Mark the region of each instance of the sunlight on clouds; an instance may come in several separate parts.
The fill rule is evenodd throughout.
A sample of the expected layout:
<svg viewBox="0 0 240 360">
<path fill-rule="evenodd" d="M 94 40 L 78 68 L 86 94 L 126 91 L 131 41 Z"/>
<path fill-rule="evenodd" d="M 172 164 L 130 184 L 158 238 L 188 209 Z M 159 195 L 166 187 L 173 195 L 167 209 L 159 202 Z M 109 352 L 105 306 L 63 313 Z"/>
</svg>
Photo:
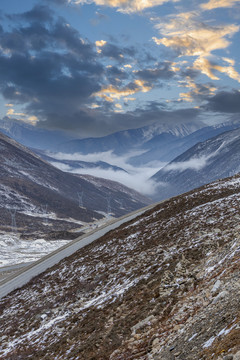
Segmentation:
<svg viewBox="0 0 240 360">
<path fill-rule="evenodd" d="M 118 109 L 122 109 L 122 105 L 118 103 L 114 105 L 116 106 L 115 107 Z"/>
<path fill-rule="evenodd" d="M 179 15 L 165 23 L 161 23 L 155 27 L 165 36 L 159 39 L 155 37 L 153 39 L 157 45 L 163 45 L 167 47 L 170 47 L 179 52 L 180 55 L 185 56 L 206 56 L 210 55 L 212 51 L 227 48 L 231 43 L 224 37 L 231 36 L 239 30 L 239 26 L 233 25 L 229 25 L 218 27 L 211 27 L 206 25 L 199 21 L 195 20 L 196 13 L 184 13 Z"/>
<path fill-rule="evenodd" d="M 30 116 L 27 118 L 28 122 L 29 122 L 34 125 L 39 121 L 37 117 L 35 116 Z"/>
<path fill-rule="evenodd" d="M 77 4 L 95 3 L 96 5 L 100 5 L 113 7 L 118 8 L 118 11 L 126 13 L 130 13 L 137 12 L 141 11 L 145 9 L 161 5 L 168 2 L 177 2 L 180 0 L 73 0 L 71 1 Z"/>
<path fill-rule="evenodd" d="M 240 82 L 240 74 L 235 70 L 233 66 L 221 66 L 216 64 L 212 64 L 208 59 L 204 58 L 198 58 L 194 63 L 194 68 L 199 70 L 213 80 L 219 80 L 219 76 L 218 78 L 211 70 L 215 70 L 222 73 L 235 80 L 239 82 Z"/>
<path fill-rule="evenodd" d="M 90 105 L 89 108 L 94 109 L 100 108 L 100 106 L 98 104 L 94 103 Z"/>
<path fill-rule="evenodd" d="M 222 60 L 228 63 L 233 66 L 235 65 L 235 61 L 234 60 L 229 58 L 223 57 Z"/>
<path fill-rule="evenodd" d="M 225 58 L 225 62 L 229 62 L 230 66 L 221 66 L 213 63 L 208 59 L 213 57 L 213 51 L 225 49 L 232 43 L 227 38 L 231 37 L 239 30 L 239 26 L 233 24 L 222 26 L 210 26 L 201 22 L 196 19 L 199 14 L 198 12 L 188 12 L 176 15 L 174 18 L 168 18 L 168 22 L 162 22 L 155 27 L 157 28 L 163 36 L 162 38 L 153 37 L 153 39 L 157 45 L 163 45 L 177 51 L 178 56 L 182 56 L 197 57 L 193 64 L 193 68 L 204 74 L 213 80 L 219 80 L 219 77 L 213 73 L 214 70 L 225 74 L 236 81 L 240 81 L 240 76 L 237 71 L 233 68 L 234 63 L 232 59 Z"/>
<path fill-rule="evenodd" d="M 103 40 L 98 40 L 100 41 L 96 41 L 95 44 L 97 47 L 104 47 L 102 46 L 106 45 L 107 41 Z"/>
<path fill-rule="evenodd" d="M 8 110 L 7 113 L 8 117 L 9 115 L 12 116 L 10 115 L 19 116 L 25 117 L 27 115 L 24 113 L 15 113 L 15 110 L 12 108 Z"/>
<path fill-rule="evenodd" d="M 233 7 L 236 3 L 240 3 L 240 0 L 211 0 L 207 3 L 205 3 L 201 5 L 201 8 L 205 10 L 210 10 L 218 8 Z"/>
<path fill-rule="evenodd" d="M 13 105 L 11 104 L 6 104 L 4 105 L 12 108 L 10 108 L 8 109 L 6 115 L 9 116 L 15 116 L 13 117 L 18 118 L 20 117 L 22 121 L 30 123 L 34 125 L 39 121 L 37 117 L 33 115 L 32 116 L 28 116 L 28 115 L 24 113 L 16 112 L 15 111 L 12 107 Z"/>
<path fill-rule="evenodd" d="M 188 102 L 192 102 L 197 97 L 202 95 L 203 96 L 213 96 L 217 90 L 217 88 L 211 85 L 207 84 L 202 85 L 196 84 L 189 76 L 188 78 L 187 76 L 186 81 L 179 81 L 179 85 L 186 88 L 188 88 L 191 90 L 188 92 L 184 92 L 180 93 L 180 97 L 179 101 L 181 99 Z"/>
<path fill-rule="evenodd" d="M 94 96 L 100 97 L 105 99 L 107 101 L 112 102 L 116 99 L 118 100 L 122 98 L 122 97 L 126 97 L 132 95 L 133 95 L 138 92 L 144 92 L 144 93 L 149 91 L 153 88 L 151 87 L 146 85 L 144 81 L 140 80 L 135 80 L 132 86 L 127 86 L 122 88 L 118 88 L 111 85 L 105 88 L 94 94 Z"/>
</svg>

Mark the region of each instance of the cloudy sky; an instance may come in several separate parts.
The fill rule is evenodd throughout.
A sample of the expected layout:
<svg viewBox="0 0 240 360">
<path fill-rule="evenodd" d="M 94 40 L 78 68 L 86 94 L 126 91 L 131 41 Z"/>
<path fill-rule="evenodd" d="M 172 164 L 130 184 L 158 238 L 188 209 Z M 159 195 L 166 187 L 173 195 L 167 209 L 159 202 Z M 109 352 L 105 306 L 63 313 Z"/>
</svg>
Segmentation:
<svg viewBox="0 0 240 360">
<path fill-rule="evenodd" d="M 25 0 L 0 0 L 0 117 L 20 120 L 51 129 L 58 129 L 70 132 L 81 137 L 102 135 L 129 128 L 136 128 L 155 122 L 202 120 L 213 122 L 238 118 L 240 110 L 240 94 L 239 90 L 240 76 L 240 0 L 47 0 L 43 1 Z"/>
</svg>

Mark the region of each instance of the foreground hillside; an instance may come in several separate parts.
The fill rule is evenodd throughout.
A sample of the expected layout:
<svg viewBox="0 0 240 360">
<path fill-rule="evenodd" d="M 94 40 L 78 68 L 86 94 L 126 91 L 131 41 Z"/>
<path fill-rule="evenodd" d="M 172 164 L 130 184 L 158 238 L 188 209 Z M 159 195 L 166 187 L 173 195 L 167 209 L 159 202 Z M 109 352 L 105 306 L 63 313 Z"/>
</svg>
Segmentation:
<svg viewBox="0 0 240 360">
<path fill-rule="evenodd" d="M 209 185 L 162 203 L 138 218 L 105 235 L 94 243 L 71 256 L 33 280 L 26 286 L 10 294 L 0 302 L 1 316 L 0 360 L 27 359 L 64 359 L 159 360 L 239 359 L 240 353 L 240 224 L 240 177 L 236 176 Z"/>
<path fill-rule="evenodd" d="M 98 220 L 111 213 L 112 216 L 117 217 L 142 207 L 151 201 L 133 190 L 114 182 L 101 180 L 95 178 L 95 182 L 70 174 L 64 172 L 44 161 L 34 154 L 28 149 L 6 136 L 0 133 L 0 231 L 12 231 L 12 224 L 20 234 L 29 234 L 44 233 L 56 230 L 66 231 L 75 227 L 80 229 L 82 222 L 91 222 Z M 10 218 L 15 214 L 15 219 Z"/>
</svg>

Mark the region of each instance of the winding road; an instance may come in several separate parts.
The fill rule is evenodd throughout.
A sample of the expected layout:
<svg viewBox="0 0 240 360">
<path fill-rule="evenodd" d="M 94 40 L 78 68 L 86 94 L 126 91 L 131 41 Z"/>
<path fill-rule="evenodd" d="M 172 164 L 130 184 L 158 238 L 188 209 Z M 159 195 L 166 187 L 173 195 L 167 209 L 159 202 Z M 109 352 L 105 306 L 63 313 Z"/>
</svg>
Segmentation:
<svg viewBox="0 0 240 360">
<path fill-rule="evenodd" d="M 115 229 L 121 225 L 137 217 L 142 214 L 149 209 L 153 208 L 157 204 L 153 204 L 126 215 L 120 218 L 114 220 L 96 229 L 90 233 L 77 238 L 69 243 L 51 253 L 47 255 L 35 262 L 23 268 L 17 272 L 3 280 L 0 284 L 0 299 L 8 294 L 14 290 L 21 287 L 26 284 L 34 277 L 42 273 L 49 268 L 60 262 L 63 259 L 71 255 L 78 250 L 88 245 L 107 233 L 108 232 Z"/>
</svg>

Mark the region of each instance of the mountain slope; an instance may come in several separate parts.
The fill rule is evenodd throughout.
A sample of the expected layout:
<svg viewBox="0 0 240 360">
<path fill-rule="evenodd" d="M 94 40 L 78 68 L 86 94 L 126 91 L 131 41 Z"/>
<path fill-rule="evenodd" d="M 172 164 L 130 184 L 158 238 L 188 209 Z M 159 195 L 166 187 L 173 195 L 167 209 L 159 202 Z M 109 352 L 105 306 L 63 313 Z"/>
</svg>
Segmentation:
<svg viewBox="0 0 240 360">
<path fill-rule="evenodd" d="M 122 171 L 126 173 L 124 169 L 117 166 L 115 166 L 103 161 L 89 162 L 77 160 L 68 160 L 60 159 L 58 154 L 57 158 L 54 157 L 54 154 L 49 155 L 48 152 L 36 150 L 37 149 L 33 149 L 31 150 L 42 158 L 42 159 L 47 161 L 54 166 L 64 171 L 75 173 L 74 172 L 80 169 L 100 169 L 118 171 Z"/>
<path fill-rule="evenodd" d="M 204 125 L 192 122 L 187 123 L 189 124 L 182 124 L 176 125 L 176 123 L 159 124 L 155 124 L 136 129 L 133 129 L 117 132 L 110 135 L 98 138 L 91 138 L 72 140 L 61 144 L 55 149 L 60 152 L 72 153 L 79 152 L 83 154 L 96 153 L 108 151 L 112 150 L 116 154 L 125 154 L 135 150 L 140 150 L 145 151 L 144 143 L 145 144 L 149 142 L 149 146 L 151 147 L 150 139 L 153 143 L 155 137 L 158 142 L 158 137 L 164 134 L 161 139 L 167 138 L 166 141 L 168 141 L 168 137 L 175 139 L 181 138 L 190 134 L 203 126 Z"/>
<path fill-rule="evenodd" d="M 156 136 L 152 139 L 144 144 L 144 149 L 148 150 L 140 155 L 135 156 L 130 159 L 130 163 L 136 166 L 149 163 L 155 160 L 166 162 L 171 161 L 184 152 L 199 142 L 202 142 L 220 134 L 224 132 L 229 131 L 235 129 L 239 127 L 239 123 L 231 123 L 227 124 L 223 123 L 215 126 L 207 126 L 193 132 L 183 137 L 176 137 L 169 133 L 163 133 L 160 135 Z"/>
<path fill-rule="evenodd" d="M 240 250 L 239 222 L 240 202 L 240 177 L 236 176 L 206 186 L 158 205 L 136 219 L 107 234 L 94 243 L 71 256 L 33 280 L 23 288 L 15 291 L 0 302 L 2 326 L 0 330 L 1 342 L 0 354 L 2 360 L 18 358 L 31 359 L 58 359 L 75 360 L 79 359 L 124 360 L 136 359 L 173 360 L 223 359 L 223 353 L 231 357 L 226 358 L 236 360 L 235 354 L 240 351 L 240 276 L 239 272 Z"/>
<path fill-rule="evenodd" d="M 151 201 L 128 188 L 120 185 L 117 191 L 115 182 L 101 180 L 95 179 L 95 184 L 77 176 L 63 172 L 44 161 L 20 144 L 0 133 L 0 198 L 1 214 L 0 221 L 1 229 L 10 230 L 12 212 L 16 210 L 16 222 L 20 232 L 29 231 L 36 232 L 37 228 L 43 231 L 48 231 L 52 228 L 60 227 L 65 230 L 72 226 L 74 222 L 77 227 L 81 226 L 81 221 L 86 222 L 90 222 L 102 218 L 104 214 L 111 212 L 112 216 L 119 216 L 130 211 L 141 207 Z M 48 219 L 48 224 L 43 224 L 43 219 Z M 59 221 L 63 221 L 60 226 Z"/>
<path fill-rule="evenodd" d="M 65 142 L 73 139 L 73 137 L 65 133 L 59 131 L 43 129 L 39 128 L 36 126 L 17 120 L 13 120 L 8 118 L 6 119 L 0 119 L 0 131 L 4 134 L 12 138 L 16 141 L 28 147 L 33 147 L 39 149 L 43 149 L 54 150 L 56 145 L 62 142 Z"/>
<path fill-rule="evenodd" d="M 156 196 L 157 199 L 164 199 L 187 191 L 220 178 L 228 177 L 237 173 L 240 172 L 240 165 L 239 161 L 240 155 L 240 129 L 234 129 L 236 130 L 229 131 L 194 146 L 185 152 L 155 174 L 152 178 L 154 181 L 160 184 Z"/>
</svg>

